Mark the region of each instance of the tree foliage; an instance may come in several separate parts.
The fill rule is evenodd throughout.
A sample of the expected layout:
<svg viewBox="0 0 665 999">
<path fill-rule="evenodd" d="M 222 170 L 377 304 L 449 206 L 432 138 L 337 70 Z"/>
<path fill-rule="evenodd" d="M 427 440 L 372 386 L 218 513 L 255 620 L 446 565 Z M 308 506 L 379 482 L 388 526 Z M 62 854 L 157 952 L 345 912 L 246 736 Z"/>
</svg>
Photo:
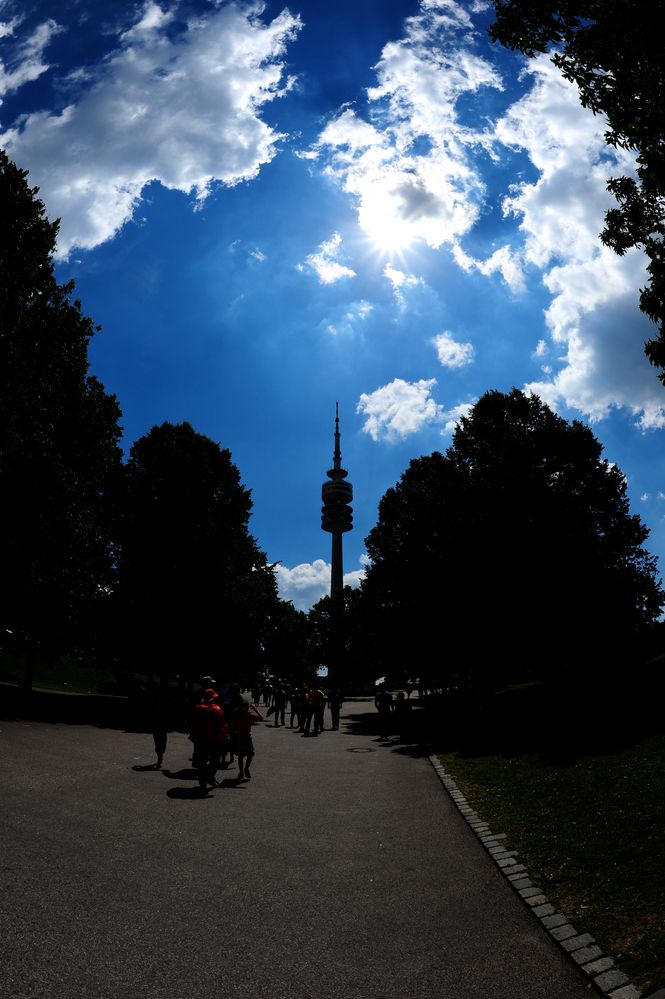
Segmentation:
<svg viewBox="0 0 665 999">
<path fill-rule="evenodd" d="M 490 30 L 491 38 L 530 57 L 554 48 L 552 59 L 567 79 L 577 84 L 583 105 L 607 117 L 608 129 L 605 136 L 607 143 L 637 152 L 637 177 L 613 177 L 608 186 L 619 205 L 607 212 L 601 240 L 621 255 L 633 247 L 642 247 L 648 258 L 649 283 L 641 292 L 641 310 L 660 327 L 658 336 L 645 344 L 648 358 L 660 370 L 659 377 L 665 383 L 665 158 L 664 125 L 665 89 L 662 26 L 665 15 L 665 0 L 647 3 L 631 0 L 494 0 L 497 18 Z"/>
<path fill-rule="evenodd" d="M 309 656 L 309 629 L 307 616 L 303 611 L 297 610 L 291 602 L 279 600 L 274 605 L 271 611 L 263 649 L 265 665 L 271 676 L 288 682 L 297 687 L 306 679 L 309 683 L 315 675 Z"/>
<path fill-rule="evenodd" d="M 111 583 L 112 560 L 110 495 L 120 469 L 120 411 L 115 397 L 107 394 L 98 380 L 88 373 L 88 344 L 95 330 L 92 321 L 82 314 L 80 303 L 72 298 L 74 283 L 59 284 L 55 278 L 53 259 L 59 222 L 50 222 L 35 189 L 27 184 L 27 172 L 18 168 L 0 150 L 0 434 L 0 493 L 4 510 L 0 530 L 0 612 L 2 625 L 12 633 L 17 644 L 48 652 L 72 651 L 81 641 L 90 607 Z"/>
<path fill-rule="evenodd" d="M 250 491 L 242 485 L 229 451 L 185 423 L 156 426 L 132 446 L 125 471 L 126 488 L 121 513 L 119 575 L 119 597 L 126 624 L 126 654 L 138 654 L 157 672 L 219 673 L 235 678 L 257 669 L 268 617 L 277 600 L 274 575 L 248 529 L 251 504 Z"/>
<path fill-rule="evenodd" d="M 500 679 L 596 662 L 604 665 L 626 653 L 656 620 L 664 598 L 657 576 L 655 558 L 642 547 L 649 533 L 638 516 L 630 514 L 623 473 L 602 458 L 602 447 L 587 426 L 576 421 L 570 424 L 552 412 L 539 398 L 514 390 L 508 394 L 488 392 L 460 422 L 445 456 L 439 453 L 413 460 L 395 487 L 387 491 L 380 504 L 378 522 L 366 541 L 371 561 L 364 589 L 383 622 L 384 647 L 396 662 L 416 662 L 413 671 L 435 687 L 443 674 L 453 684 Z"/>
<path fill-rule="evenodd" d="M 323 597 L 311 608 L 308 616 L 309 630 L 309 659 L 313 668 L 323 665 L 328 668 L 330 680 L 340 686 L 356 690 L 371 683 L 381 674 L 382 660 L 374 639 L 373 608 L 365 599 L 363 590 L 344 586 L 341 595 Z"/>
</svg>

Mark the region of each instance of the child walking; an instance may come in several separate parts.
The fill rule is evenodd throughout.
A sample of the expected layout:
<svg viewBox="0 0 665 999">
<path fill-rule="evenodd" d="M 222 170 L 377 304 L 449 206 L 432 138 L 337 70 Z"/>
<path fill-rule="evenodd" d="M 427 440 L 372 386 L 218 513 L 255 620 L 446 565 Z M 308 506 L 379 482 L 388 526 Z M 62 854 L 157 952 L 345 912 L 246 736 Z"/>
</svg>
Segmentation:
<svg viewBox="0 0 665 999">
<path fill-rule="evenodd" d="M 255 706 L 243 701 L 231 718 L 231 724 L 236 736 L 236 752 L 238 759 L 238 779 L 251 779 L 250 765 L 255 754 L 254 746 L 251 734 L 252 725 L 259 721 L 263 721 L 264 717 Z"/>
</svg>

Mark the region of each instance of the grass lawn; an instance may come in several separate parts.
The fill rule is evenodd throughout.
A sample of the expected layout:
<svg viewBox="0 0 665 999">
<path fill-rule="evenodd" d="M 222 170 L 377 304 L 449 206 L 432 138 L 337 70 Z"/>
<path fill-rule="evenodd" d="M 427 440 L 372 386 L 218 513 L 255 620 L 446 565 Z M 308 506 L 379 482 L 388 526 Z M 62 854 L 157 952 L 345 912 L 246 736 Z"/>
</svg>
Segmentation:
<svg viewBox="0 0 665 999">
<path fill-rule="evenodd" d="M 545 764 L 538 754 L 473 756 L 450 752 L 439 757 L 469 801 L 494 832 L 506 832 L 511 847 L 517 850 L 533 881 L 581 932 L 590 932 L 604 950 L 647 996 L 654 989 L 665 987 L 665 735 L 653 735 L 629 747 L 599 755 L 584 755 L 566 767 Z"/>
<path fill-rule="evenodd" d="M 75 693 L 96 694 L 113 694 L 126 693 L 119 687 L 118 678 L 111 670 L 92 668 L 72 662 L 64 657 L 49 661 L 40 660 L 36 662 L 33 680 L 33 687 L 48 690 L 61 690 Z M 19 684 L 23 681 L 25 665 L 22 657 L 3 650 L 0 654 L 0 680 Z"/>
</svg>

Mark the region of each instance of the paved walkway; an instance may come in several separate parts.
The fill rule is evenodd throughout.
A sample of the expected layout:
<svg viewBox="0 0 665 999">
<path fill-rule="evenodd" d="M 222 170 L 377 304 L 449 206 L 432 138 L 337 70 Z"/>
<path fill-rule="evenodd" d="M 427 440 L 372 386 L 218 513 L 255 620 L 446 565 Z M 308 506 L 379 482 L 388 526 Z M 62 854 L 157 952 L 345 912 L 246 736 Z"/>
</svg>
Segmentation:
<svg viewBox="0 0 665 999">
<path fill-rule="evenodd" d="M 165 772 L 133 770 L 153 760 L 151 736 L 98 728 L 0 721 L 0 996 L 4 999 L 264 999 L 582 999 L 591 993 L 586 979 L 562 954 L 508 885 L 452 804 L 428 761 L 380 744 L 362 723 L 370 703 L 345 705 L 340 731 L 305 739 L 290 728 L 255 727 L 257 751 L 251 783 L 227 783 L 202 800 L 194 792 L 194 773 L 189 768 L 190 744 L 181 733 L 169 736 Z"/>
</svg>

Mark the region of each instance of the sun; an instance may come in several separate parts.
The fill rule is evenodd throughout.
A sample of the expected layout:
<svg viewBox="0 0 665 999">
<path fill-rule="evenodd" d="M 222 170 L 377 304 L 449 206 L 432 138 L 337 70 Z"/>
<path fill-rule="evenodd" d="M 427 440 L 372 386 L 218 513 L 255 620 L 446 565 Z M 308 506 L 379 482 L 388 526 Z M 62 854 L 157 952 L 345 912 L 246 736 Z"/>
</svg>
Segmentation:
<svg viewBox="0 0 665 999">
<path fill-rule="evenodd" d="M 415 236 L 412 225 L 406 220 L 400 217 L 394 210 L 394 206 L 387 203 L 382 206 L 377 204 L 376 210 L 365 211 L 359 221 L 362 228 L 375 251 L 390 256 L 405 252 L 412 246 Z"/>
<path fill-rule="evenodd" d="M 368 185 L 363 194 L 363 198 L 359 210 L 359 223 L 373 249 L 380 254 L 391 256 L 403 253 L 412 247 L 417 234 L 413 222 L 404 216 L 402 200 L 392 191 L 377 183 L 376 187 Z"/>
</svg>

